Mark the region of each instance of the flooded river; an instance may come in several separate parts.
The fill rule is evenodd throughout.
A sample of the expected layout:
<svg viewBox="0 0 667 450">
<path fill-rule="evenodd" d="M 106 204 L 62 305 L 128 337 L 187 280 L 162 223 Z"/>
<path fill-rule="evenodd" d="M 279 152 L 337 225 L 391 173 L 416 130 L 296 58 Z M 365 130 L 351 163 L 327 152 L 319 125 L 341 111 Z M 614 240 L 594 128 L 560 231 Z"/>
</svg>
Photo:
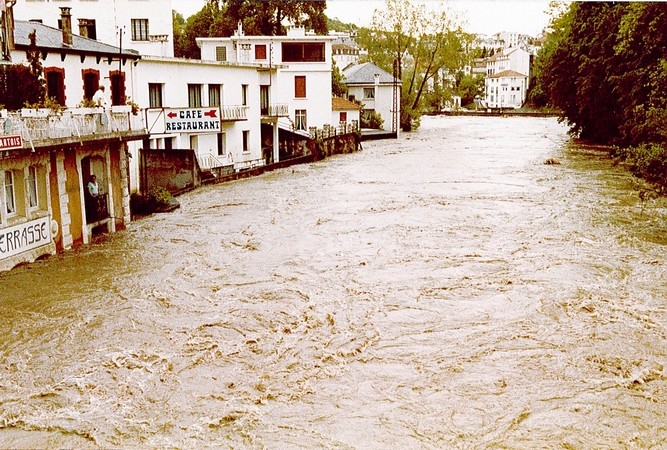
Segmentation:
<svg viewBox="0 0 667 450">
<path fill-rule="evenodd" d="M 198 448 L 335 449 L 562 448 L 666 448 L 667 438 L 667 211 L 665 203 L 641 204 L 628 174 L 611 163 L 600 149 L 570 141 L 565 128 L 552 118 L 425 117 L 419 130 L 395 140 L 365 142 L 363 151 L 231 183 L 206 187 L 180 197 L 181 210 L 133 222 L 126 231 L 99 239 L 90 246 L 0 274 L 0 448 Z M 550 157 L 562 164 L 543 164 Z"/>
</svg>

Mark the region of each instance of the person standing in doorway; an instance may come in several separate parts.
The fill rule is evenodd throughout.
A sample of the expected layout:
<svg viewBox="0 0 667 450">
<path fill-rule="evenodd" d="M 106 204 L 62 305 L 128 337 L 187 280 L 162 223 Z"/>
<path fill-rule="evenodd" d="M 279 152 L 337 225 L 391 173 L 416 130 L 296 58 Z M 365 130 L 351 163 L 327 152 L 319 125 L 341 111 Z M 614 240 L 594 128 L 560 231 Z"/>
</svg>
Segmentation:
<svg viewBox="0 0 667 450">
<path fill-rule="evenodd" d="M 99 189 L 96 178 L 95 174 L 91 175 L 89 181 L 87 185 L 88 194 L 92 197 L 94 198 L 98 196 L 99 194 Z"/>
</svg>

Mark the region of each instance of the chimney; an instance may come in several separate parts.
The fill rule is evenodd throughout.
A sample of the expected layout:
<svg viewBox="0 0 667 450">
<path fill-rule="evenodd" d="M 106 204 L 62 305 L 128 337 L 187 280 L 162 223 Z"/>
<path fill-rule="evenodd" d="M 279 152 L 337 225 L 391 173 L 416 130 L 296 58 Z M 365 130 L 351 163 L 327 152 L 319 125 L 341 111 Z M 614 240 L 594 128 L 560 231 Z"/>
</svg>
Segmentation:
<svg viewBox="0 0 667 450">
<path fill-rule="evenodd" d="M 73 41 L 72 38 L 72 30 L 71 11 L 71 7 L 60 7 L 61 13 L 61 25 L 62 31 L 63 45 L 68 46 L 72 46 Z"/>
<path fill-rule="evenodd" d="M 89 20 L 87 19 L 80 19 L 82 18 L 78 19 L 78 23 L 79 35 L 86 38 L 90 37 L 88 34 L 88 30 Z"/>
<path fill-rule="evenodd" d="M 13 6 L 15 2 L 7 1 L 9 2 L 5 2 L 4 16 L 5 22 L 5 31 L 6 37 L 5 48 L 3 48 L 7 53 L 7 55 L 2 55 L 9 57 L 9 53 L 15 49 L 14 32 L 14 25 Z"/>
</svg>

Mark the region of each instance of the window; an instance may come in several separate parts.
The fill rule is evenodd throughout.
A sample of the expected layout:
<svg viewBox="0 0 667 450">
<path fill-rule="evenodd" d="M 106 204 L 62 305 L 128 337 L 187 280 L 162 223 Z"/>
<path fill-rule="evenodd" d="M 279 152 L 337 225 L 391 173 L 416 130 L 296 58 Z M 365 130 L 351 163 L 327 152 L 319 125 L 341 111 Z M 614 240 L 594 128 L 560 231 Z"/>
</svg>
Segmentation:
<svg viewBox="0 0 667 450">
<path fill-rule="evenodd" d="M 227 56 L 226 47 L 224 46 L 217 46 L 216 49 L 216 61 L 227 61 Z"/>
<path fill-rule="evenodd" d="M 249 145 L 250 131 L 244 129 L 242 139 L 243 137 L 243 152 L 249 152 Z"/>
<path fill-rule="evenodd" d="M 201 92 L 201 84 L 188 84 L 188 107 L 202 107 Z"/>
<path fill-rule="evenodd" d="M 224 156 L 226 153 L 226 132 L 222 132 L 217 134 L 217 150 L 218 156 Z"/>
<path fill-rule="evenodd" d="M 163 106 L 162 95 L 162 84 L 154 83 L 149 83 L 148 87 L 149 89 L 149 108 L 160 108 Z"/>
<path fill-rule="evenodd" d="M 269 115 L 269 104 L 270 106 L 269 98 L 270 100 L 269 93 L 269 85 L 260 85 L 260 109 L 262 115 Z"/>
<path fill-rule="evenodd" d="M 124 105 L 126 101 L 125 90 L 125 73 L 116 70 L 110 72 L 111 93 L 111 104 L 115 106 L 116 105 Z"/>
<path fill-rule="evenodd" d="M 82 74 L 84 89 L 84 97 L 88 99 L 92 99 L 99 86 L 99 71 L 92 69 L 82 69 Z"/>
<path fill-rule="evenodd" d="M 28 204 L 29 208 L 34 209 L 38 207 L 37 184 L 37 170 L 35 166 L 30 166 L 28 169 L 28 176 L 26 180 L 27 189 L 28 197 Z"/>
<path fill-rule="evenodd" d="M 221 85 L 217 84 L 209 84 L 209 106 L 216 107 L 221 106 Z"/>
<path fill-rule="evenodd" d="M 295 110 L 295 126 L 296 130 L 307 130 L 306 110 L 300 109 L 302 110 Z"/>
<path fill-rule="evenodd" d="M 307 43 L 285 42 L 282 45 L 282 62 L 325 62 L 325 47 L 324 43 Z"/>
<path fill-rule="evenodd" d="M 47 96 L 55 99 L 57 103 L 63 106 L 66 104 L 65 101 L 64 69 L 54 67 L 44 68 L 44 76 L 46 80 Z"/>
<path fill-rule="evenodd" d="M 364 99 L 374 99 L 375 97 L 375 88 L 364 88 L 363 93 Z"/>
<path fill-rule="evenodd" d="M 148 41 L 149 31 L 148 23 L 148 19 L 131 19 L 132 37 L 132 41 Z"/>
<path fill-rule="evenodd" d="M 339 121 L 342 122 L 347 122 L 347 112 L 340 112 L 339 115 Z"/>
<path fill-rule="evenodd" d="M 12 215 L 16 214 L 16 206 L 14 194 L 14 177 L 12 171 L 5 171 L 4 175 L 5 181 L 5 198 L 6 212 L 8 215 Z"/>
<path fill-rule="evenodd" d="M 96 23 L 95 19 L 79 19 L 79 36 L 86 37 L 95 40 L 97 39 L 96 32 Z"/>
<path fill-rule="evenodd" d="M 248 102 L 247 103 L 248 85 L 243 85 L 241 86 L 242 90 L 242 104 L 243 106 L 247 106 Z"/>
<path fill-rule="evenodd" d="M 306 77 L 304 76 L 295 76 L 295 98 L 305 98 L 306 96 Z"/>
<path fill-rule="evenodd" d="M 266 44 L 258 44 L 256 45 L 255 46 L 255 59 L 258 60 L 266 60 L 267 58 Z"/>
</svg>

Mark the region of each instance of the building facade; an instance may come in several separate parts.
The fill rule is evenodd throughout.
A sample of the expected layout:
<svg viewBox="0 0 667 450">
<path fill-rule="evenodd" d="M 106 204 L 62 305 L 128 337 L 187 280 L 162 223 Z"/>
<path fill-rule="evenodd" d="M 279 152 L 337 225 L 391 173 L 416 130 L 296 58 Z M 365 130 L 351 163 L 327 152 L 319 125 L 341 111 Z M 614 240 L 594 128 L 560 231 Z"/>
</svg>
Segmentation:
<svg viewBox="0 0 667 450">
<path fill-rule="evenodd" d="M 365 63 L 352 66 L 343 71 L 345 85 L 347 86 L 350 99 L 362 102 L 362 114 L 368 114 L 372 112 L 379 114 L 383 121 L 382 130 L 398 132 L 400 116 L 400 80 L 395 81 L 393 76 L 371 63 Z"/>
<path fill-rule="evenodd" d="M 286 36 L 245 36 L 241 28 L 231 38 L 197 38 L 197 42 L 201 49 L 202 60 L 238 63 L 258 63 L 277 68 L 276 73 L 264 79 L 259 92 L 262 108 L 272 105 L 287 105 L 287 114 L 280 117 L 277 123 L 278 128 L 288 131 L 300 133 L 306 136 L 311 128 L 321 128 L 331 120 L 331 87 L 332 53 L 331 44 L 335 37 L 306 35 L 304 28 L 299 27 L 289 30 Z"/>
<path fill-rule="evenodd" d="M 485 90 L 484 104 L 486 108 L 520 108 L 526 99 L 529 82 L 531 57 L 527 51 L 519 47 L 506 49 L 487 59 L 486 67 Z"/>
<path fill-rule="evenodd" d="M 36 46 L 41 56 L 48 95 L 57 100 L 58 109 L 28 108 L 13 112 L 1 111 L 0 116 L 0 227 L 0 270 L 7 270 L 19 264 L 33 261 L 39 257 L 88 243 L 97 230 L 112 232 L 123 228 L 130 222 L 129 185 L 127 166 L 128 142 L 148 137 L 139 116 L 132 115 L 128 106 L 113 106 L 109 108 L 76 108 L 77 103 L 94 92 L 94 88 L 108 80 L 118 79 L 115 92 L 118 102 L 125 94 L 125 84 L 119 81 L 128 79 L 124 67 L 131 67 L 139 56 L 92 40 L 74 36 L 66 32 L 68 8 L 64 8 L 65 32 L 39 23 L 15 21 L 11 45 L 3 44 L 10 49 L 8 65 L 26 63 L 29 33 L 36 31 Z M 99 190 L 96 198 L 87 194 L 86 184 L 92 175 L 97 175 Z"/>
<path fill-rule="evenodd" d="M 137 50 L 141 55 L 173 56 L 173 32 L 171 0 L 20 0 L 14 6 L 14 20 L 36 21 L 57 29 L 61 29 L 61 7 L 67 7 L 71 9 L 72 24 L 75 34 L 117 47 Z"/>
<path fill-rule="evenodd" d="M 135 90 L 133 96 L 144 111 L 150 137 L 143 142 L 131 145 L 133 156 L 138 156 L 138 148 L 151 149 L 193 149 L 200 168 L 222 174 L 255 167 L 278 160 L 278 140 L 276 123 L 280 114 L 287 115 L 287 105 L 262 104 L 262 86 L 268 86 L 278 67 L 259 63 L 239 63 L 154 57 L 147 56 L 141 59 L 133 73 Z M 131 168 L 133 193 L 139 190 L 139 158 L 133 158 Z M 265 154 L 267 141 L 271 148 L 269 156 Z"/>
</svg>

